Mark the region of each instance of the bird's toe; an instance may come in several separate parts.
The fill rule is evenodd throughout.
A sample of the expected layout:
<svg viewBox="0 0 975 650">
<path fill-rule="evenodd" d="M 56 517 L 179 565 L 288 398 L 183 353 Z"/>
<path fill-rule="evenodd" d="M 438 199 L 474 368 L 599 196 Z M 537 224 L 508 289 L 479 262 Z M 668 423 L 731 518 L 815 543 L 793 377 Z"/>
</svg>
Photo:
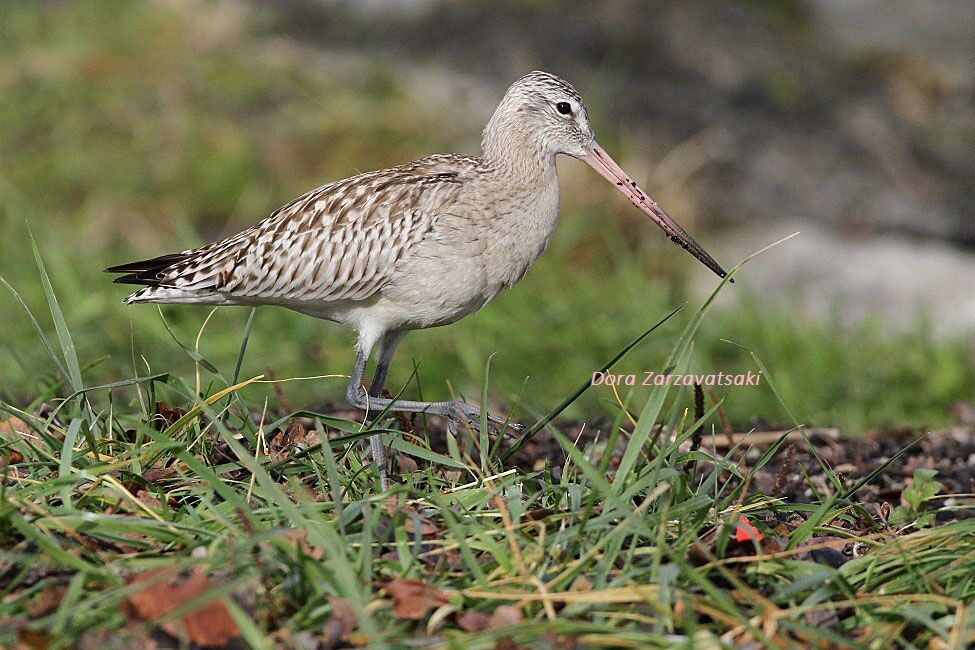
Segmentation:
<svg viewBox="0 0 975 650">
<path fill-rule="evenodd" d="M 480 430 L 482 414 L 481 409 L 462 401 L 454 401 L 452 409 L 453 413 L 450 418 L 456 425 L 469 427 L 474 430 Z M 523 430 L 523 426 L 513 422 L 509 418 L 487 413 L 488 428 L 492 433 L 515 432 Z"/>
</svg>

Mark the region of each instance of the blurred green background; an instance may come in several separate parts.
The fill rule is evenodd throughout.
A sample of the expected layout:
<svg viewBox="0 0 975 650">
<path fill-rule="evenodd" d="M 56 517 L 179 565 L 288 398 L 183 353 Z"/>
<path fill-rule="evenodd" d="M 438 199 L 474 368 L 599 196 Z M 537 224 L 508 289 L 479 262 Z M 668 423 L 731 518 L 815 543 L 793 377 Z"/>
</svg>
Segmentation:
<svg viewBox="0 0 975 650">
<path fill-rule="evenodd" d="M 952 153 L 973 131 L 954 114 L 914 115 L 905 125 L 921 144 L 908 150 L 924 169 L 904 172 L 940 185 L 942 194 L 907 191 L 884 176 L 903 172 L 850 155 L 835 165 L 808 158 L 816 151 L 848 151 L 849 143 L 833 141 L 825 107 L 865 95 L 897 118 L 898 96 L 881 93 L 890 78 L 929 89 L 928 67 L 858 53 L 852 67 L 822 63 L 803 49 L 816 47 L 812 9 L 802 2 L 741 2 L 718 10 L 693 2 L 680 9 L 654 3 L 409 3 L 349 3 L 125 2 L 5 2 L 0 9 L 0 270 L 50 332 L 52 327 L 28 239 L 31 231 L 40 248 L 92 385 L 159 371 L 193 372 L 193 362 L 172 339 L 154 306 L 124 307 L 125 290 L 100 271 L 106 266 L 204 244 L 252 225 L 289 199 L 330 180 L 443 151 L 476 153 L 480 130 L 508 82 L 540 66 L 569 77 L 586 98 L 600 142 L 725 266 L 780 237 L 782 205 L 846 232 L 930 237 L 963 252 L 971 242 L 970 162 Z M 549 250 L 520 284 L 460 324 L 410 335 L 393 365 L 391 387 L 400 388 L 416 363 L 424 397 L 441 398 L 453 389 L 476 401 L 487 360 L 493 354 L 489 395 L 502 410 L 519 400 L 515 418 L 547 411 L 635 336 L 685 300 L 690 307 L 623 361 L 617 372 L 659 371 L 683 324 L 715 282 L 595 175 L 576 161 L 562 160 L 562 221 Z M 810 303 L 807 291 L 776 270 L 809 253 L 801 237 L 749 265 L 698 335 L 695 372 L 755 370 L 745 345 L 766 363 L 794 411 L 807 422 L 857 431 L 904 425 L 946 426 L 952 401 L 973 399 L 975 353 L 970 319 L 943 331 L 941 311 L 908 302 L 851 312 L 840 294 Z M 340 327 L 274 308 L 258 309 L 243 376 L 271 370 L 277 378 L 350 372 L 353 335 Z M 0 398 L 24 405 L 57 381 L 55 369 L 12 294 L 0 292 Z M 693 71 L 695 55 L 719 58 L 699 33 L 656 35 L 649 21 L 627 21 L 626 11 L 665 15 L 664 27 L 720 19 L 723 11 L 761 31 L 761 39 L 725 53 L 730 70 Z M 200 352 L 230 376 L 248 311 L 218 309 L 201 339 Z M 732 422 L 786 422 L 786 416 L 767 387 L 721 389 Z M 803 166 L 773 184 L 757 147 L 744 134 L 777 131 L 796 143 Z M 882 228 L 863 215 L 911 213 L 911 203 L 885 208 L 899 195 L 956 207 L 919 226 L 910 219 Z M 283 384 L 284 395 L 297 406 L 320 406 L 343 395 L 344 379 Z M 208 309 L 166 306 L 161 310 L 179 340 L 191 347 Z M 573 407 L 573 417 L 604 417 L 613 391 L 599 386 Z M 730 137 L 740 149 L 725 147 L 717 162 L 693 162 L 701 147 Z M 659 41 L 687 50 L 666 64 L 646 48 Z M 872 198 L 837 204 L 845 179 Z M 971 300 L 972 289 L 956 279 L 945 304 Z M 566 34 L 534 33 L 532 20 L 557 25 L 566 17 Z M 714 25 L 716 49 L 730 36 L 728 22 Z M 922 273 L 927 261 L 919 244 L 912 273 Z M 743 81 L 733 82 L 735 65 L 752 66 Z M 262 386 L 251 393 L 275 401 L 280 397 Z M 486 29 L 483 39 L 468 31 L 470 21 Z"/>
</svg>

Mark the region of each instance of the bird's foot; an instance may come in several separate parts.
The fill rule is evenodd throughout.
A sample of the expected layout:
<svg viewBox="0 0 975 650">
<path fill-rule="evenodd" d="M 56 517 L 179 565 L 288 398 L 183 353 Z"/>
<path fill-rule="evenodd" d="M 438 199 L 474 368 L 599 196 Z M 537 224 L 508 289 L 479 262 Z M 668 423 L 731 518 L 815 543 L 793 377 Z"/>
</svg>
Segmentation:
<svg viewBox="0 0 975 650">
<path fill-rule="evenodd" d="M 474 430 L 480 430 L 482 421 L 482 412 L 479 408 L 460 400 L 450 402 L 450 412 L 446 415 L 455 426 L 469 427 Z M 519 432 L 525 428 L 521 425 L 513 422 L 506 418 L 486 413 L 489 432 L 502 434 Z"/>
</svg>

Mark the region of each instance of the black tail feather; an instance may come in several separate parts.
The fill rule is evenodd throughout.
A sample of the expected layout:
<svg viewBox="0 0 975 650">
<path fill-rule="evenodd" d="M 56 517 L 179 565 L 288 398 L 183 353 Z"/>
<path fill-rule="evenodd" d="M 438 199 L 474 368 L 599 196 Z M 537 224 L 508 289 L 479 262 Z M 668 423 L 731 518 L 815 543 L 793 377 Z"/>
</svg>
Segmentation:
<svg viewBox="0 0 975 650">
<path fill-rule="evenodd" d="M 192 253 L 173 253 L 146 260 L 124 264 L 108 268 L 104 272 L 113 273 L 121 273 L 126 274 L 115 279 L 114 283 L 153 286 L 159 286 L 162 273 L 168 268 L 192 257 Z"/>
</svg>

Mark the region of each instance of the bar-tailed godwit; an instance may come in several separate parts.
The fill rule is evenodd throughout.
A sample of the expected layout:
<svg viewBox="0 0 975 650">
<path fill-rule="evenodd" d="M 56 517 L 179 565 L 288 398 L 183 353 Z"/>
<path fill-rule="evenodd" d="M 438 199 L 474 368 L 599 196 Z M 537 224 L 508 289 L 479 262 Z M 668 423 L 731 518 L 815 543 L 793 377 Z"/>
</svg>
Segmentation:
<svg viewBox="0 0 975 650">
<path fill-rule="evenodd" d="M 358 331 L 357 358 L 346 392 L 349 404 L 373 414 L 383 410 L 430 413 L 478 427 L 481 410 L 462 401 L 423 402 L 382 398 L 389 363 L 404 336 L 412 330 L 449 324 L 483 307 L 502 290 L 520 280 L 548 244 L 557 222 L 559 193 L 555 156 L 562 154 L 584 160 L 665 231 L 666 235 L 723 278 L 726 274 L 716 261 L 640 188 L 596 142 L 582 98 L 570 84 L 551 74 L 535 71 L 511 84 L 483 132 L 482 156 L 434 155 L 408 164 L 332 182 L 298 197 L 253 227 L 221 241 L 198 248 L 106 269 L 123 275 L 115 281 L 146 286 L 126 298 L 126 303 L 167 303 L 221 305 L 277 305 L 346 325 Z M 387 489 L 383 444 L 378 434 L 370 441 L 382 488 Z M 367 392 L 362 385 L 366 363 L 378 343 L 379 351 L 374 377 Z M 490 424 L 502 427 L 506 420 L 490 415 Z"/>
</svg>

